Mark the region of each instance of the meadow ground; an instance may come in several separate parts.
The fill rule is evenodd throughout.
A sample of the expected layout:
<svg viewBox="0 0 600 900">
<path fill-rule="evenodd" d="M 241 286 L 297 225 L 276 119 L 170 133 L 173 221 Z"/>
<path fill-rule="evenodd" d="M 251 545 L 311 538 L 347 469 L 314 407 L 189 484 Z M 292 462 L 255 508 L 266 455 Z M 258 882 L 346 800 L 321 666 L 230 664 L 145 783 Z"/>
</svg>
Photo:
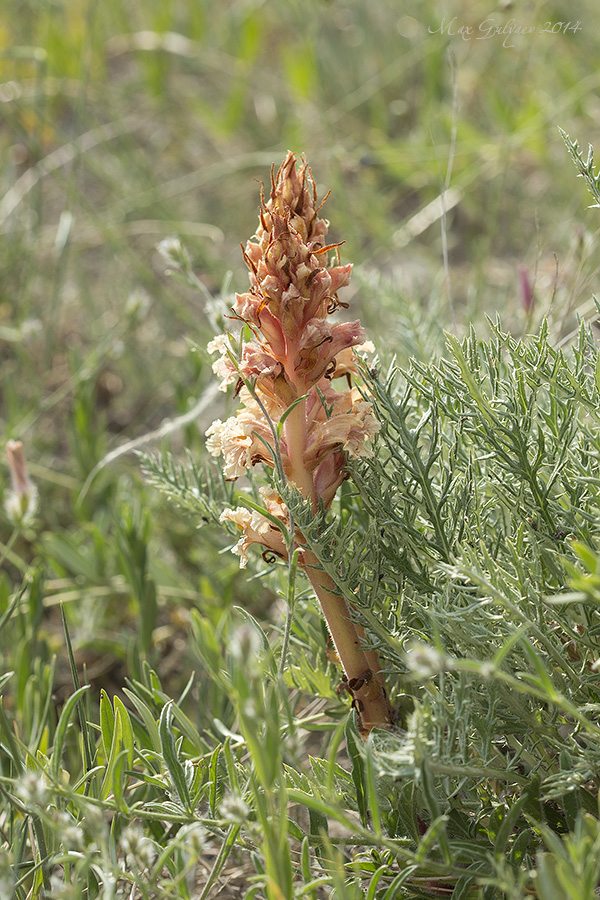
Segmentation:
<svg viewBox="0 0 600 900">
<path fill-rule="evenodd" d="M 555 637 L 561 613 L 530 615 L 533 654 L 518 661 L 532 667 L 560 729 L 579 721 L 590 743 L 564 732 L 564 746 L 542 750 L 507 739 L 518 787 L 496 788 L 499 756 L 484 786 L 464 787 L 472 771 L 414 801 L 415 834 L 389 797 L 382 818 L 370 780 L 406 778 L 403 791 L 420 783 L 399 750 L 365 760 L 343 729 L 348 703 L 335 692 L 340 672 L 326 655 L 326 634 L 309 592 L 300 589 L 286 682 L 260 687 L 246 677 L 259 708 L 276 725 L 261 738 L 281 768 L 261 775 L 240 685 L 248 648 L 235 651 L 248 614 L 267 632 L 276 658 L 284 625 L 287 573 L 265 565 L 258 554 L 246 573 L 229 551 L 232 536 L 212 523 L 199 530 L 200 508 L 182 499 L 181 472 L 172 471 L 179 507 L 144 476 L 132 447 L 206 462 L 204 430 L 233 402 L 211 393 L 215 377 L 203 349 L 222 323 L 223 309 L 248 283 L 240 246 L 256 229 L 260 185 L 290 149 L 307 155 L 343 262 L 354 262 L 353 280 L 343 296 L 376 345 L 384 373 L 393 359 L 401 371 L 410 370 L 418 397 L 408 418 L 437 398 L 450 491 L 459 505 L 459 481 L 469 466 L 504 449 L 491 441 L 452 456 L 452 384 L 424 372 L 445 350 L 444 329 L 462 338 L 474 323 L 480 339 L 499 340 L 487 317 L 501 319 L 508 369 L 496 369 L 506 381 L 506 409 L 524 431 L 535 417 L 532 404 L 518 420 L 519 392 L 510 400 L 511 377 L 515 384 L 526 369 L 524 397 L 534 378 L 509 339 L 537 333 L 544 319 L 548 333 L 537 344 L 567 351 L 578 340 L 578 318 L 594 320 L 599 218 L 558 127 L 585 146 L 599 146 L 598 41 L 594 3 L 431 0 L 5 0 L 0 14 L 0 413 L 2 442 L 22 440 L 37 493 L 37 510 L 19 526 L 6 510 L 0 518 L 0 884 L 17 897 L 509 897 L 516 900 L 536 889 L 542 900 L 596 883 L 595 732 L 582 721 L 598 701 L 546 682 L 540 656 L 580 654 L 569 659 L 580 675 L 593 665 L 596 620 L 573 617 L 568 637 Z M 410 635 L 398 624 L 402 611 L 387 597 L 388 659 L 396 704 L 408 713 L 420 698 L 402 660 L 415 634 L 441 651 L 463 646 L 449 637 L 422 597 L 444 594 L 436 581 L 442 566 L 463 565 L 436 531 L 436 513 L 426 510 L 399 526 L 419 563 L 405 570 Z M 588 482 L 590 493 L 536 509 L 536 458 L 514 497 L 534 531 L 557 523 L 593 551 L 595 547 L 595 439 L 573 451 L 572 483 Z M 540 571 L 540 592 L 587 591 L 570 580 L 596 571 L 586 555 L 564 561 L 553 547 L 529 553 L 506 513 L 487 515 L 496 495 L 488 489 L 474 518 Z M 479 840 L 479 825 L 510 849 L 512 868 L 485 867 L 463 877 L 450 866 L 442 822 L 457 825 L 447 840 Z M 560 378 L 521 462 L 547 427 L 544 452 L 561 462 L 573 424 L 560 425 Z M 520 779 L 544 780 L 570 769 L 577 810 L 555 806 L 564 780 L 524 814 Z M 546 894 L 560 866 L 566 836 L 580 849 L 572 887 Z M 590 359 L 581 351 L 575 402 L 586 427 L 595 402 L 583 387 Z M 449 343 L 458 380 L 469 370 L 495 389 L 473 356 Z M 344 494 L 339 521 L 356 516 L 355 532 L 370 535 L 367 513 Z M 478 824 L 471 833 L 449 810 L 457 797 Z M 395 439 L 409 462 L 417 448 L 408 433 Z M 179 239 L 188 278 L 171 273 Z M 333 792 L 318 803 L 304 802 L 316 783 Z M 417 536 L 444 545 L 434 563 Z M 393 421 L 393 403 L 382 387 L 379 412 Z M 584 649 L 569 644 L 580 628 L 592 636 Z M 344 858 L 332 849 L 349 846 L 354 827 L 361 840 Z M 215 504 L 230 488 L 213 473 Z M 538 820 L 521 854 L 517 836 Z M 508 584 L 490 577 L 488 598 Z M 7 492 L 11 481 L 6 459 L 0 469 Z M 427 432 L 426 447 L 436 447 L 437 433 Z M 431 839 L 419 844 L 424 819 Z"/>
</svg>

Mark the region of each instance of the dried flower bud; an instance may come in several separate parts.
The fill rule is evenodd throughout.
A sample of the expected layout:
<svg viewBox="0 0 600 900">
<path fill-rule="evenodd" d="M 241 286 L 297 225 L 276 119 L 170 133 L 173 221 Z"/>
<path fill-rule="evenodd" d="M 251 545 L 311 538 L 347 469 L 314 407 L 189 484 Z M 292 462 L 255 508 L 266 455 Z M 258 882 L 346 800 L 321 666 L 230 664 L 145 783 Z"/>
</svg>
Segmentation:
<svg viewBox="0 0 600 900">
<path fill-rule="evenodd" d="M 522 303 L 524 309 L 526 313 L 529 313 L 535 304 L 535 299 L 533 287 L 530 279 L 528 269 L 524 264 L 519 267 L 519 273 L 521 285 Z"/>
<path fill-rule="evenodd" d="M 7 442 L 6 449 L 7 458 L 12 480 L 12 490 L 5 493 L 4 503 L 6 512 L 9 518 L 15 525 L 28 522 L 33 518 L 37 509 L 37 501 L 38 497 L 37 488 L 33 485 L 28 476 L 22 442 L 11 440 Z"/>
</svg>

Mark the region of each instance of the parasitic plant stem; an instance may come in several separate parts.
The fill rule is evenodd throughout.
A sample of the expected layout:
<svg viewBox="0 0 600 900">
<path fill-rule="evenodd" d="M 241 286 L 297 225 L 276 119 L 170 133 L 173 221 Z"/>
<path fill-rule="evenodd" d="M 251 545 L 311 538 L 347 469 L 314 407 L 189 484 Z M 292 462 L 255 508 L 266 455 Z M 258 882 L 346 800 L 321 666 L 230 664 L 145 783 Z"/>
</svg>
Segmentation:
<svg viewBox="0 0 600 900">
<path fill-rule="evenodd" d="M 339 487 L 348 476 L 347 458 L 373 455 L 367 441 L 380 429 L 370 406 L 350 384 L 357 372 L 354 348 L 364 343 L 365 333 L 358 321 L 332 324 L 328 317 L 343 305 L 337 291 L 349 282 L 352 265 L 327 264 L 327 252 L 338 245 L 325 244 L 328 223 L 319 217 L 315 184 L 306 162 L 298 166 L 294 154 L 289 152 L 276 177 L 272 170 L 270 200 L 261 192 L 260 225 L 243 251 L 250 273 L 250 290 L 236 296 L 233 315 L 247 325 L 253 336 L 233 359 L 233 342 L 228 335 L 219 335 L 208 347 L 221 355 L 212 368 L 222 379 L 222 389 L 235 382 L 243 405 L 227 422 L 215 421 L 208 431 L 207 449 L 214 455 L 224 457 L 224 476 L 232 481 L 259 463 L 278 470 L 310 502 L 313 513 L 330 507 Z M 343 687 L 351 694 L 364 737 L 375 727 L 389 727 L 394 721 L 377 652 L 365 649 L 364 629 L 353 621 L 351 609 L 319 562 L 291 521 L 285 502 L 274 489 L 261 489 L 268 516 L 243 508 L 223 512 L 222 519 L 236 522 L 243 534 L 235 549 L 245 566 L 248 546 L 255 543 L 285 560 L 290 552 L 272 518 L 279 519 L 298 549 L 298 563 L 313 585 L 344 671 Z M 344 376 L 348 389 L 333 387 L 333 381 Z M 272 442 L 276 426 L 278 437 L 275 449 Z"/>
<path fill-rule="evenodd" d="M 367 735 L 373 727 L 390 725 L 393 721 L 393 716 L 381 670 L 380 662 L 375 651 L 366 651 L 363 647 L 365 635 L 362 628 L 352 621 L 350 610 L 345 600 L 337 591 L 332 579 L 319 566 L 319 561 L 309 550 L 305 555 L 303 567 L 318 597 L 334 646 L 342 664 L 347 682 L 347 689 L 352 695 L 359 717 L 361 733 Z"/>
<path fill-rule="evenodd" d="M 289 414 L 284 424 L 284 438 L 289 451 L 289 459 L 290 465 L 288 480 L 294 483 L 303 495 L 311 501 L 313 512 L 315 512 L 317 500 L 313 478 L 304 465 L 303 457 L 306 446 L 306 426 L 305 401 L 301 401 Z"/>
</svg>

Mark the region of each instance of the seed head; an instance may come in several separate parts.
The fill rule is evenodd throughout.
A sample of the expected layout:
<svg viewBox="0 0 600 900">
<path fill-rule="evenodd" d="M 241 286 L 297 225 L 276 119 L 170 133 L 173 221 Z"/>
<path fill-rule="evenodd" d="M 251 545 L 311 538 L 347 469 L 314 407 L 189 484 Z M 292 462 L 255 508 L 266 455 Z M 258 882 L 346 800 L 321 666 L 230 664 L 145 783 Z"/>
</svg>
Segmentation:
<svg viewBox="0 0 600 900">
<path fill-rule="evenodd" d="M 27 807 L 46 810 L 49 797 L 48 785 L 44 774 L 38 771 L 29 770 L 23 774 L 16 784 L 15 793 Z"/>
<path fill-rule="evenodd" d="M 148 869 L 153 865 L 156 855 L 154 845 L 150 839 L 146 837 L 140 826 L 131 823 L 122 833 L 120 841 L 121 847 L 129 864 L 139 869 Z"/>
<path fill-rule="evenodd" d="M 250 810 L 247 804 L 239 794 L 230 794 L 222 800 L 219 811 L 220 815 L 224 820 L 233 824 L 244 824 L 249 820 Z"/>
</svg>

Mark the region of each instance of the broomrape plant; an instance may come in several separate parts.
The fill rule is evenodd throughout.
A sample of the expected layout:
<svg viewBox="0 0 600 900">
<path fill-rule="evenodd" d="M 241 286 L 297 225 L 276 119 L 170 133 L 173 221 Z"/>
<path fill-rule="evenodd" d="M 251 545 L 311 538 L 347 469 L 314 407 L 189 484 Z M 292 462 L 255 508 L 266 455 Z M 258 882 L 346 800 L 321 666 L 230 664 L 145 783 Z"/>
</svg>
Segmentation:
<svg viewBox="0 0 600 900">
<path fill-rule="evenodd" d="M 327 253 L 340 245 L 325 245 L 328 223 L 320 216 L 315 183 L 305 161 L 298 169 L 295 155 L 289 152 L 276 177 L 272 169 L 269 201 L 262 194 L 259 226 L 255 238 L 247 243 L 243 255 L 250 270 L 251 290 L 235 297 L 234 316 L 244 324 L 240 351 L 229 334 L 218 336 L 207 348 L 221 355 L 212 368 L 222 378 L 221 389 L 234 382 L 243 407 L 226 421 L 216 420 L 208 430 L 207 450 L 215 456 L 223 456 L 225 477 L 233 481 L 259 462 L 274 470 L 273 487 L 261 489 L 265 508 L 224 510 L 220 520 L 234 522 L 243 533 L 235 549 L 245 567 L 248 547 L 256 543 L 278 558 L 293 559 L 305 571 L 317 595 L 344 672 L 346 686 L 357 709 L 362 732 L 366 737 L 374 726 L 391 725 L 392 716 L 378 654 L 365 646 L 365 631 L 353 618 L 352 609 L 297 529 L 281 491 L 289 483 L 309 502 L 312 513 L 330 508 L 339 487 L 348 476 L 347 459 L 372 455 L 368 442 L 380 429 L 371 407 L 358 390 L 349 386 L 353 375 L 358 374 L 354 348 L 364 344 L 365 332 L 358 321 L 331 325 L 328 317 L 343 305 L 336 292 L 349 282 L 352 265 L 327 265 Z M 333 379 L 347 381 L 347 390 L 334 388 Z"/>
</svg>

